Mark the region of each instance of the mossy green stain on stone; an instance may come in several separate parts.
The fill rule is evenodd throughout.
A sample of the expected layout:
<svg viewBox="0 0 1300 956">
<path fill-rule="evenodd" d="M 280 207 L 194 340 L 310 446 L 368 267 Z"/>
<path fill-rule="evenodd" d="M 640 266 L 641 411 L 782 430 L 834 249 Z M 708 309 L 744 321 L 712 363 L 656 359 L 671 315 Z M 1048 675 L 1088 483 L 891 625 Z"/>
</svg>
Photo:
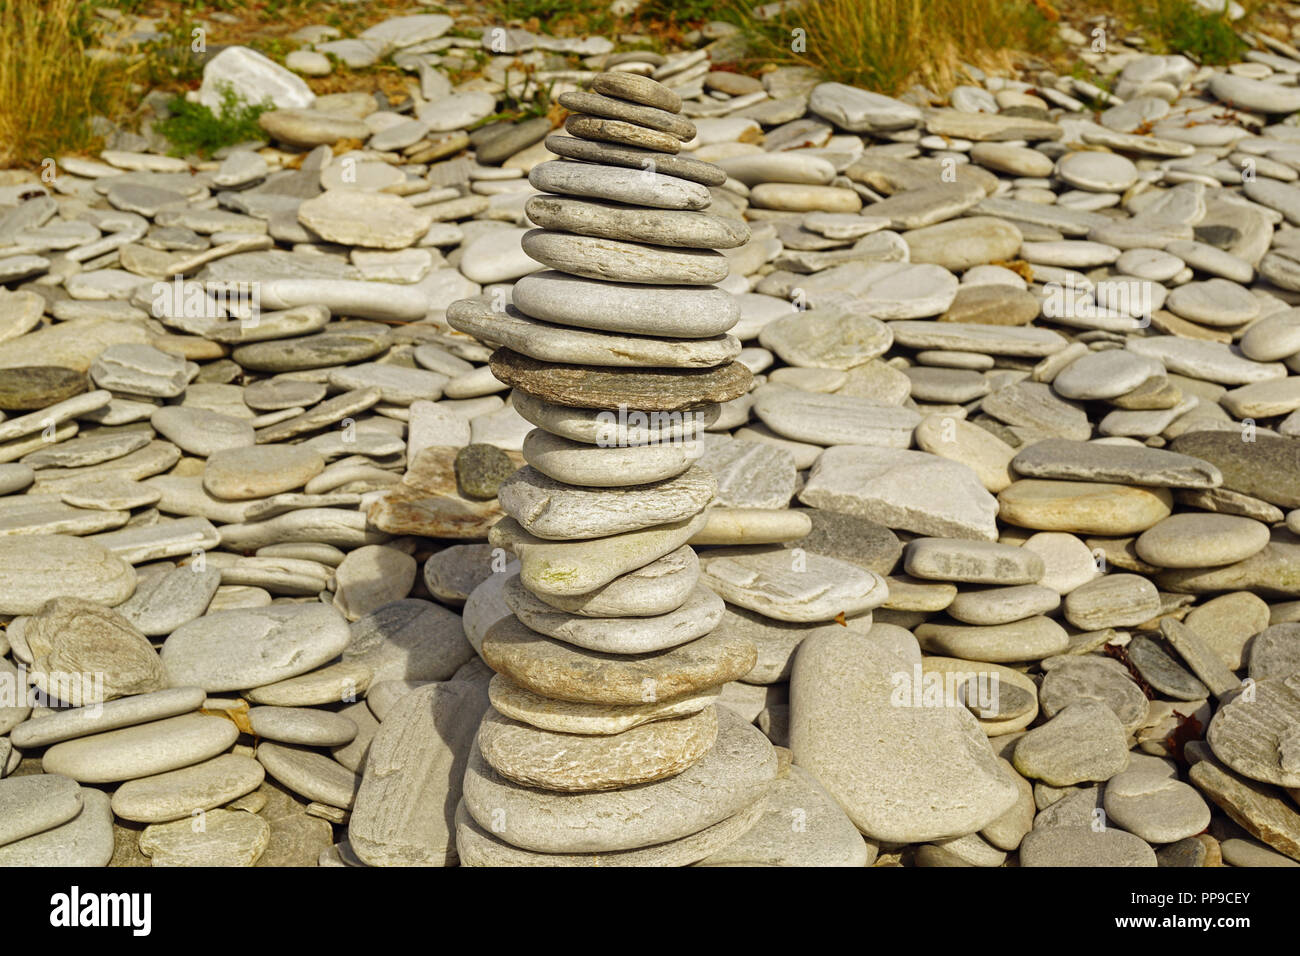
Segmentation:
<svg viewBox="0 0 1300 956">
<path fill-rule="evenodd" d="M 468 445 L 457 453 L 454 466 L 459 491 L 466 497 L 478 500 L 488 500 L 496 497 L 501 483 L 516 471 L 516 465 L 503 450 L 494 445 L 478 443 Z"/>
</svg>

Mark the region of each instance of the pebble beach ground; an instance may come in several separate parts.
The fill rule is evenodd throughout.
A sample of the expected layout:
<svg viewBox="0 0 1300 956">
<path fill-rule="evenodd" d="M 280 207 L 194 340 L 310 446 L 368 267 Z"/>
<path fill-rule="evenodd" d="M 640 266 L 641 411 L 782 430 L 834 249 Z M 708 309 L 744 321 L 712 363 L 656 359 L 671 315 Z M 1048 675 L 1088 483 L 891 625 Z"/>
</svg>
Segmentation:
<svg viewBox="0 0 1300 956">
<path fill-rule="evenodd" d="M 0 866 L 1300 866 L 1300 239 L 1300 50 L 1272 38 L 1227 68 L 1114 44 L 1092 59 L 1109 90 L 1072 77 L 970 75 L 947 96 L 885 96 L 782 66 L 753 76 L 714 68 L 709 46 L 667 55 L 498 27 L 453 37 L 453 17 L 429 12 L 380 22 L 354 38 L 307 27 L 285 68 L 242 46 L 210 58 L 199 99 L 230 86 L 277 107 L 259 118 L 267 141 L 182 160 L 150 137 L 119 130 L 97 157 L 57 157 L 55 176 L 10 176 L 0 190 Z M 330 71 L 328 55 L 356 64 L 390 61 L 410 76 L 410 98 L 312 92 L 298 75 Z M 517 88 L 522 60 L 564 113 L 482 125 Z M 490 53 L 483 75 L 454 85 L 448 75 L 468 49 Z M 583 69 L 547 69 L 556 54 L 579 55 Z"/>
</svg>

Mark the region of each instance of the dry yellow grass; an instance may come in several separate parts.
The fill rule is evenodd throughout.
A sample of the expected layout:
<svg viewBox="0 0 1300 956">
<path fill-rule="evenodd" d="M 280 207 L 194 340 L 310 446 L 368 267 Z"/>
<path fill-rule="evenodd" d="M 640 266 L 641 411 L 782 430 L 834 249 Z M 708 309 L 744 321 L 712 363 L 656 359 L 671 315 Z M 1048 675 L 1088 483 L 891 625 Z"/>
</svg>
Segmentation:
<svg viewBox="0 0 1300 956">
<path fill-rule="evenodd" d="M 768 22 L 756 21 L 748 12 L 752 2 L 731 0 L 755 44 L 757 59 L 812 67 L 827 78 L 890 94 L 902 93 L 911 83 L 920 82 L 942 92 L 957 81 L 961 61 L 985 67 L 1006 68 L 1013 50 L 1040 52 L 1049 46 L 1055 31 L 1051 6 L 1014 0 L 807 0 Z"/>
<path fill-rule="evenodd" d="M 96 142 L 89 121 L 96 112 L 115 113 L 124 101 L 129 78 L 124 66 L 86 57 L 84 53 L 87 26 L 84 5 L 76 0 L 0 0 L 0 168 L 26 164 L 39 164 L 44 158 L 88 148 Z"/>
</svg>

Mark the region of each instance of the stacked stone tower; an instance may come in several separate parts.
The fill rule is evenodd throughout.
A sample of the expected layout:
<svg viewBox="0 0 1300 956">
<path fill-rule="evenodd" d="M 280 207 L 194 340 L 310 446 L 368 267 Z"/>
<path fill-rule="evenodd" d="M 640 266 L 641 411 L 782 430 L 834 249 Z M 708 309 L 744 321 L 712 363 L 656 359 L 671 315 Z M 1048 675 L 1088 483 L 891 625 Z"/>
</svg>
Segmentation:
<svg viewBox="0 0 1300 956">
<path fill-rule="evenodd" d="M 546 194 L 528 200 L 527 215 L 540 227 L 523 237 L 524 251 L 549 268 L 517 282 L 510 307 L 479 299 L 457 301 L 447 313 L 453 327 L 501 346 L 490 359 L 495 376 L 512 387 L 514 408 L 535 426 L 522 447 L 527 464 L 503 484 L 498 497 L 507 516 L 492 529 L 491 542 L 517 556 L 521 570 L 504 582 L 503 597 L 513 614 L 496 623 L 483 638 L 482 655 L 493 670 L 491 702 L 472 751 L 457 819 L 459 853 L 468 865 L 689 864 L 743 835 L 761 813 L 762 797 L 778 771 L 775 750 L 758 730 L 715 702 L 722 684 L 747 674 L 757 657 L 750 641 L 716 632 L 724 602 L 701 583 L 698 558 L 687 542 L 704 527 L 716 480 L 693 464 L 701 432 L 719 416 L 719 404 L 746 394 L 752 376 L 736 359 L 741 343 L 727 332 L 739 317 L 732 295 L 714 285 L 728 274 L 727 259 L 715 250 L 747 242 L 747 226 L 703 212 L 725 175 L 714 166 L 676 155 L 696 133 L 672 90 L 637 74 L 609 73 L 596 76 L 589 91 L 559 98 L 574 114 L 546 145 L 563 159 L 537 165 L 529 180 Z"/>
</svg>

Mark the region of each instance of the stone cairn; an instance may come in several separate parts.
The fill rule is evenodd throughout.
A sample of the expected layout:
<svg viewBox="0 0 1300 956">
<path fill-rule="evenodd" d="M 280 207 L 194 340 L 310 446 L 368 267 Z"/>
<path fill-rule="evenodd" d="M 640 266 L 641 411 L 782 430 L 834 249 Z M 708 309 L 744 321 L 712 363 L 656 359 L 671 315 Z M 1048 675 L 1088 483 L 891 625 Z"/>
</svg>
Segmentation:
<svg viewBox="0 0 1300 956">
<path fill-rule="evenodd" d="M 701 582 L 700 561 L 687 542 L 704 528 L 717 481 L 693 463 L 700 434 L 719 415 L 719 404 L 746 394 L 752 373 L 736 360 L 741 343 L 727 332 L 740 316 L 731 294 L 715 285 L 728 275 L 727 259 L 715 250 L 743 245 L 750 233 L 744 223 L 703 213 L 726 175 L 711 165 L 675 155 L 696 134 L 677 94 L 647 77 L 608 72 L 594 79 L 590 92 L 564 94 L 559 101 L 574 113 L 546 146 L 564 158 L 536 166 L 529 179 L 546 194 L 530 199 L 526 213 L 540 228 L 523 237 L 524 249 L 549 269 L 519 280 L 509 307 L 485 298 L 458 301 L 447 312 L 453 328 L 502 345 L 490 359 L 495 376 L 513 387 L 513 406 L 535 426 L 522 447 L 526 464 L 499 489 L 505 517 L 491 531 L 491 543 L 518 557 L 518 572 L 504 575 L 500 594 L 510 611 L 486 632 L 480 652 L 494 671 L 490 702 L 471 754 L 457 820 L 459 853 L 465 864 L 687 864 L 702 859 L 752 827 L 779 766 L 776 751 L 756 728 L 715 703 L 723 683 L 746 675 L 757 659 L 752 641 L 718 631 L 725 604 Z"/>
</svg>

